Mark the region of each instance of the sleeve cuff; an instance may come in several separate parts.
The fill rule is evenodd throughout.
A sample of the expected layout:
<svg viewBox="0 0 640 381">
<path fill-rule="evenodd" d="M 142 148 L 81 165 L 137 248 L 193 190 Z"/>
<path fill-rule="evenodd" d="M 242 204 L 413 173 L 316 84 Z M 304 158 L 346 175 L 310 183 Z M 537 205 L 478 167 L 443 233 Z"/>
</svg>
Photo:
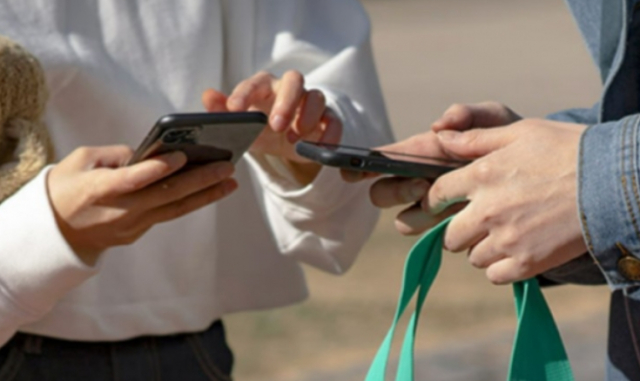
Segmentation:
<svg viewBox="0 0 640 381">
<path fill-rule="evenodd" d="M 96 273 L 97 269 L 86 265 L 78 258 L 59 231 L 48 197 L 46 178 L 51 167 L 47 167 L 35 178 L 15 194 L 0 205 L 0 224 L 2 231 L 0 235 L 0 310 L 18 308 L 27 316 L 38 317 L 49 311 L 66 293 Z"/>
<path fill-rule="evenodd" d="M 578 197 L 580 218 L 586 243 L 611 288 L 620 289 L 639 285 L 640 282 L 629 279 L 621 274 L 618 263 L 621 257 L 620 245 L 629 249 L 630 254 L 638 258 L 640 251 L 640 203 L 638 153 L 640 116 L 634 114 L 619 121 L 592 125 L 582 134 L 579 158 L 579 184 Z"/>
</svg>

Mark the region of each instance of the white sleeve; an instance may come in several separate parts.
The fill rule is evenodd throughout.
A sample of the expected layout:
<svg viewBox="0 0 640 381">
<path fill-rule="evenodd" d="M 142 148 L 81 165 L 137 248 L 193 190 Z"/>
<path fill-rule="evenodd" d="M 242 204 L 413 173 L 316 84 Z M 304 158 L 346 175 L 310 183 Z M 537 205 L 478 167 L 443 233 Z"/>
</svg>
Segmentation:
<svg viewBox="0 0 640 381">
<path fill-rule="evenodd" d="M 0 346 L 10 339 L 20 326 L 37 320 L 51 310 L 57 301 L 69 291 L 94 274 L 96 269 L 85 265 L 75 254 L 59 231 L 48 197 L 46 186 L 47 168 L 14 195 L 0 204 Z"/>
<path fill-rule="evenodd" d="M 266 70 L 278 76 L 290 69 L 300 70 L 304 75 L 307 88 L 318 88 L 324 92 L 328 104 L 340 117 L 344 125 L 343 144 L 370 147 L 387 143 L 393 140 L 370 48 L 370 26 L 368 18 L 360 3 L 351 0 L 293 1 L 283 1 L 288 5 L 279 7 L 271 2 L 255 2 L 262 7 L 271 6 L 277 13 L 260 10 L 258 16 L 256 70 Z M 378 218 L 378 210 L 369 203 L 368 190 L 370 183 L 348 184 L 343 181 L 336 169 L 323 168 L 312 184 L 302 188 L 290 178 L 280 175 L 268 158 L 251 155 L 248 160 L 254 168 L 267 218 L 277 243 L 282 253 L 329 272 L 342 273 L 348 269 L 371 233 Z"/>
</svg>

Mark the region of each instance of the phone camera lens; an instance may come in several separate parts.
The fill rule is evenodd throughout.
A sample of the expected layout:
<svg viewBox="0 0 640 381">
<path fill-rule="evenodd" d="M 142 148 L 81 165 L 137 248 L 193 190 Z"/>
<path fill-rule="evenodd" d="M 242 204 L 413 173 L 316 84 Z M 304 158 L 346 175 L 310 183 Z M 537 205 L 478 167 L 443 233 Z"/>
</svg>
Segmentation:
<svg viewBox="0 0 640 381">
<path fill-rule="evenodd" d="M 351 166 L 356 167 L 363 167 L 364 165 L 364 163 L 362 159 L 358 158 L 351 158 L 350 161 Z"/>
<path fill-rule="evenodd" d="M 182 142 L 187 138 L 189 137 L 189 131 L 185 130 L 174 130 L 166 133 L 162 138 L 163 143 L 169 144 L 173 144 Z"/>
</svg>

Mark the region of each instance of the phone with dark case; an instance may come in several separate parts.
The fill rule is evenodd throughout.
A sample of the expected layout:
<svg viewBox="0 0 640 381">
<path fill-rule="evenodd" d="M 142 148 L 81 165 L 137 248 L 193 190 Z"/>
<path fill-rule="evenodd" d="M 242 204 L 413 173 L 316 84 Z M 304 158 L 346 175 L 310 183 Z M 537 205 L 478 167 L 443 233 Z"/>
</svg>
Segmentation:
<svg viewBox="0 0 640 381">
<path fill-rule="evenodd" d="M 296 144 L 296 151 L 299 155 L 325 165 L 358 171 L 373 172 L 405 177 L 415 177 L 431 179 L 435 179 L 445 173 L 464 165 L 464 162 L 426 157 L 385 151 L 375 150 L 359 147 L 301 141 Z"/>
<path fill-rule="evenodd" d="M 181 151 L 186 154 L 188 165 L 200 165 L 217 161 L 229 161 L 236 163 L 247 150 L 264 129 L 268 120 L 266 114 L 259 112 L 236 112 L 234 113 L 179 113 L 166 115 L 160 118 L 137 149 L 128 164 L 133 164 L 151 157 L 174 151 Z"/>
</svg>

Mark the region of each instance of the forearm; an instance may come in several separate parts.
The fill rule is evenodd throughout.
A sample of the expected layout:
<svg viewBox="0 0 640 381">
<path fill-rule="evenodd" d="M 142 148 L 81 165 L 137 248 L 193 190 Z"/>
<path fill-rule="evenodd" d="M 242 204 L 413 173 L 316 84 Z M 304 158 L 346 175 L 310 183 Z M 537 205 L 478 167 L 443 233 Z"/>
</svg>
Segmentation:
<svg viewBox="0 0 640 381">
<path fill-rule="evenodd" d="M 2 233 L 0 235 L 0 342 L 8 339 L 19 326 L 38 319 L 48 312 L 62 296 L 94 274 L 96 270 L 83 264 L 66 242 L 58 230 L 46 193 L 46 169 L 13 196 L 0 204 L 0 224 Z"/>
</svg>

